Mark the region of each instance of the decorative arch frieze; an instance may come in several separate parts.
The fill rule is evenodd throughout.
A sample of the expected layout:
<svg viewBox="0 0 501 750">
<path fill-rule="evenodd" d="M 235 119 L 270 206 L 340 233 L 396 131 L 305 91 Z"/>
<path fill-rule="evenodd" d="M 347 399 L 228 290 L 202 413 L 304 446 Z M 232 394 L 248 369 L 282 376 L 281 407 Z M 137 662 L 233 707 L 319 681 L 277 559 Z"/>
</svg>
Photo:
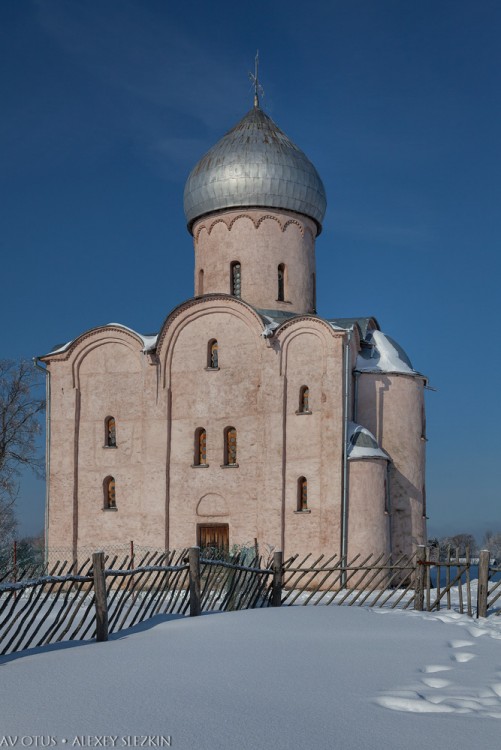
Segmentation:
<svg viewBox="0 0 501 750">
<path fill-rule="evenodd" d="M 205 222 L 198 227 L 194 236 L 197 243 L 203 230 L 210 236 L 214 228 L 217 224 L 224 224 L 229 231 L 231 231 L 236 222 L 242 219 L 249 219 L 257 230 L 264 221 L 268 219 L 277 223 L 283 234 L 289 226 L 293 225 L 298 227 L 303 238 L 307 232 L 314 240 L 314 234 L 311 228 L 306 222 L 304 223 L 295 218 L 290 218 L 283 222 L 276 214 L 268 213 L 255 218 L 248 212 L 238 214 L 232 218 L 228 216 L 219 216 L 210 222 Z"/>
<path fill-rule="evenodd" d="M 298 220 L 294 219 L 288 219 L 283 226 L 282 231 L 285 232 L 288 227 L 294 225 L 296 225 L 299 229 L 301 233 L 302 237 L 304 237 L 306 232 L 310 232 L 310 234 L 312 234 L 310 228 L 301 224 Z"/>
<path fill-rule="evenodd" d="M 278 224 L 278 225 L 283 233 L 284 229 L 284 228 L 281 221 L 280 220 L 276 215 L 272 214 L 266 214 L 258 218 L 256 225 L 257 230 L 265 220 L 271 220 Z"/>
<path fill-rule="evenodd" d="M 228 226 L 229 231 L 231 231 L 234 225 L 238 220 L 242 219 L 246 219 L 250 220 L 256 229 L 258 228 L 258 224 L 253 218 L 250 214 L 246 213 L 242 214 L 239 214 L 233 218 L 230 222 Z"/>
</svg>

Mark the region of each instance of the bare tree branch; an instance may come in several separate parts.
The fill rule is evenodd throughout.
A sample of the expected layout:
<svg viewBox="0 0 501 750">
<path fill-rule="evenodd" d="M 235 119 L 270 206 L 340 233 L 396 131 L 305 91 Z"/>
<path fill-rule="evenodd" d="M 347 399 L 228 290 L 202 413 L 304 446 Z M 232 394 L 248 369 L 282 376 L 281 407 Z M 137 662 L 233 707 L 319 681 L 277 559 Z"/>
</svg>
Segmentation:
<svg viewBox="0 0 501 750">
<path fill-rule="evenodd" d="M 37 451 L 37 439 L 42 429 L 40 417 L 45 408 L 45 400 L 38 395 L 42 384 L 39 373 L 34 369 L 31 363 L 23 361 L 0 360 L 0 536 L 5 540 L 12 536 L 16 527 L 16 519 L 14 509 L 14 503 L 18 493 L 20 470 L 26 467 L 31 468 L 39 478 L 43 476 L 43 458 Z"/>
</svg>

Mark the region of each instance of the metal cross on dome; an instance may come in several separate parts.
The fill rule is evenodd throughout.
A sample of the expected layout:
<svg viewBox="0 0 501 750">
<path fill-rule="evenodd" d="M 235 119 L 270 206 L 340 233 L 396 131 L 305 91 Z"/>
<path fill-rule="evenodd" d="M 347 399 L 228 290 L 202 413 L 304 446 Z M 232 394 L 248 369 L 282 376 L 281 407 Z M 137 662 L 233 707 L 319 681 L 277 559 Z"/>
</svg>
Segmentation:
<svg viewBox="0 0 501 750">
<path fill-rule="evenodd" d="M 259 82 L 258 76 L 259 58 L 259 51 L 257 50 L 255 58 L 255 70 L 254 74 L 249 73 L 250 80 L 252 81 L 254 88 L 254 107 L 259 107 L 259 95 L 264 96 L 264 90 L 262 86 Z"/>
</svg>

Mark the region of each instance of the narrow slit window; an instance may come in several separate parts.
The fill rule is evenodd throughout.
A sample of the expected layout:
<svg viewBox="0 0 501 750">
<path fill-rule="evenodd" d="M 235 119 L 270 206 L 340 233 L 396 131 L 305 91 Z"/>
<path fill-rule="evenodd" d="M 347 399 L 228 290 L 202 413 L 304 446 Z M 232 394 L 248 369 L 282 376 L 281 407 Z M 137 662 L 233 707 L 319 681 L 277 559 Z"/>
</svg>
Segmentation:
<svg viewBox="0 0 501 750">
<path fill-rule="evenodd" d="M 117 444 L 116 439 L 116 426 L 115 417 L 110 416 L 105 419 L 105 447 L 116 447 Z"/>
<path fill-rule="evenodd" d="M 232 466 L 237 464 L 237 430 L 233 427 L 227 427 L 225 431 L 225 465 Z"/>
<path fill-rule="evenodd" d="M 210 369 L 218 369 L 219 366 L 218 361 L 218 342 L 215 338 L 209 341 L 208 348 L 207 367 Z"/>
<path fill-rule="evenodd" d="M 307 479 L 303 476 L 298 479 L 298 486 L 297 509 L 299 511 L 304 511 L 308 510 L 308 500 Z"/>
<path fill-rule="evenodd" d="M 207 441 L 206 430 L 203 428 L 198 428 L 195 433 L 195 447 L 194 464 L 197 466 L 205 466 L 207 463 L 207 451 L 206 453 Z"/>
<path fill-rule="evenodd" d="M 204 293 L 204 273 L 203 269 L 199 269 L 198 280 L 198 296 L 202 296 Z"/>
<path fill-rule="evenodd" d="M 236 297 L 241 298 L 241 266 L 240 262 L 236 261 L 231 263 L 231 270 L 230 277 L 231 285 L 231 294 Z"/>
<path fill-rule="evenodd" d="M 285 301 L 285 265 L 281 263 L 278 267 L 278 292 L 277 301 Z"/>
<path fill-rule="evenodd" d="M 310 413 L 309 402 L 309 388 L 306 386 L 302 386 L 300 390 L 299 401 L 299 413 Z"/>
<path fill-rule="evenodd" d="M 116 492 L 115 477 L 110 476 L 105 479 L 103 484 L 104 492 L 104 509 L 117 509 L 116 500 Z"/>
</svg>

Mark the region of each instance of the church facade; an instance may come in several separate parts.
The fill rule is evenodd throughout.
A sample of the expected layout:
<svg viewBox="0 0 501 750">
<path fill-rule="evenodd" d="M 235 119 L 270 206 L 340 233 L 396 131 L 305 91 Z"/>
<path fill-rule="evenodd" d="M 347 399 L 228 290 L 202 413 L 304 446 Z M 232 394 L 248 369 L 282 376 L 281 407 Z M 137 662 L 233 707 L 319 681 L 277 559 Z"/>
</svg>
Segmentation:
<svg viewBox="0 0 501 750">
<path fill-rule="evenodd" d="M 46 530 L 48 547 L 71 547 L 75 558 L 82 547 L 105 548 L 130 542 L 156 549 L 177 549 L 195 545 L 250 545 L 302 554 L 410 553 L 426 539 L 424 376 L 415 370 L 402 348 L 383 333 L 374 318 L 324 319 L 316 314 L 315 244 L 327 205 L 322 181 L 310 161 L 256 104 L 251 111 L 196 164 L 185 187 L 185 212 L 195 251 L 194 296 L 169 313 L 157 336 L 143 336 L 118 323 L 95 328 L 42 357 L 50 377 L 48 492 Z"/>
</svg>

